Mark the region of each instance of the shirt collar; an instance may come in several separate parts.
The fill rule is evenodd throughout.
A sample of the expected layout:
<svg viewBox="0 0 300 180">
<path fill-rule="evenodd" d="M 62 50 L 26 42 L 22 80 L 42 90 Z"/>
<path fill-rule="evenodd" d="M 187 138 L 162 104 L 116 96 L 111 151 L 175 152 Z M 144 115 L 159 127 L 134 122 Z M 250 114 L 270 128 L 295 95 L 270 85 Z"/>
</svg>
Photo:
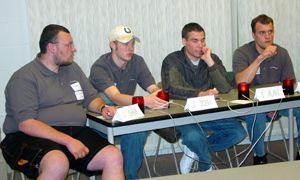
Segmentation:
<svg viewBox="0 0 300 180">
<path fill-rule="evenodd" d="M 47 68 L 41 61 L 39 58 L 41 55 L 41 53 L 38 53 L 34 61 L 34 62 L 37 67 L 41 72 L 42 73 L 47 76 L 57 75 L 62 73 L 62 72 L 66 71 L 67 66 L 61 66 L 59 69 L 59 73 L 56 73 Z"/>
<path fill-rule="evenodd" d="M 181 53 L 183 53 L 185 58 L 184 58 L 186 63 L 190 65 L 192 67 L 198 66 L 202 65 L 200 64 L 204 62 L 205 63 L 204 61 L 201 61 L 201 59 L 198 60 L 200 60 L 198 64 L 199 65 L 194 65 L 187 55 L 186 56 L 185 50 L 185 46 L 184 46 L 181 51 L 183 52 Z"/>
<path fill-rule="evenodd" d="M 132 66 L 132 62 L 134 57 L 133 55 L 131 60 L 127 62 L 125 69 L 122 69 L 118 67 L 115 63 L 112 58 L 112 54 L 110 52 L 109 58 L 108 56 L 110 67 L 111 65 L 112 71 L 116 72 L 114 71 L 123 71 L 127 72 L 130 71 L 130 70 Z"/>
</svg>

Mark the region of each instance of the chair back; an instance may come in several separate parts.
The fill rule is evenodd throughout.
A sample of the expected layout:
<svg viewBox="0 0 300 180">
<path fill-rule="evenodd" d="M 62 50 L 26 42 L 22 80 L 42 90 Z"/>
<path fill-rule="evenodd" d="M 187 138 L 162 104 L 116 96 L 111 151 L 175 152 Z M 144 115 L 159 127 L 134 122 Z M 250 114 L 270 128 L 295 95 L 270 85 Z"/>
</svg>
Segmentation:
<svg viewBox="0 0 300 180">
<path fill-rule="evenodd" d="M 226 72 L 228 73 L 231 80 L 231 87 L 235 89 L 236 87 L 237 89 L 237 87 L 233 74 L 233 72 L 231 71 Z"/>
</svg>

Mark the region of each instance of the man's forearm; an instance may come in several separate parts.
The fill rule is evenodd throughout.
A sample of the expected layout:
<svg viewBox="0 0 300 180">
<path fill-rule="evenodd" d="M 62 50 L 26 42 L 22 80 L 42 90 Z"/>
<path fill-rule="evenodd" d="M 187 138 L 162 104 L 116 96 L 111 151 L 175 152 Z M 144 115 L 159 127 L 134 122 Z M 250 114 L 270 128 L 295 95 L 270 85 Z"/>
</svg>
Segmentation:
<svg viewBox="0 0 300 180">
<path fill-rule="evenodd" d="M 255 76 L 259 68 L 261 63 L 263 62 L 261 61 L 264 61 L 267 56 L 265 56 L 259 55 L 252 64 L 243 71 L 237 74 L 235 78 L 237 84 L 239 84 L 241 82 L 251 83 Z"/>
<path fill-rule="evenodd" d="M 26 134 L 30 136 L 41 138 L 48 139 L 59 144 L 66 145 L 72 138 L 71 136 L 67 135 L 56 130 L 50 126 L 40 121 L 33 119 L 27 119 L 19 124 L 18 126 L 20 130 L 21 131 Z"/>
<path fill-rule="evenodd" d="M 93 112 L 95 112 L 101 114 L 101 112 L 100 112 L 102 107 L 106 104 L 105 101 L 101 98 L 96 98 L 92 101 L 91 101 L 88 107 L 88 111 L 89 110 Z"/>
</svg>

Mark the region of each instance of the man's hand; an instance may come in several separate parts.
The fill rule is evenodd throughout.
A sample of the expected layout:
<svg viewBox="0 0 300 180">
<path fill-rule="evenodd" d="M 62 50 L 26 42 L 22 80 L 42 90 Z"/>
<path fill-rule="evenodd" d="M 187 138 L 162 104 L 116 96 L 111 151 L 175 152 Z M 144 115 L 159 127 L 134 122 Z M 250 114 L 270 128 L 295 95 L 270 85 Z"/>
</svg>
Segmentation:
<svg viewBox="0 0 300 180">
<path fill-rule="evenodd" d="M 220 92 L 214 88 L 215 89 L 210 89 L 206 91 L 201 91 L 198 95 L 198 97 L 203 96 L 214 95 L 215 99 L 216 98 L 218 93 Z"/>
<path fill-rule="evenodd" d="M 278 115 L 278 111 L 271 111 L 273 112 L 269 112 L 268 111 L 267 116 L 272 119 L 276 119 Z M 273 118 L 273 116 L 274 116 L 274 117 Z"/>
<path fill-rule="evenodd" d="M 104 118 L 114 117 L 113 116 L 115 115 L 117 108 L 113 106 L 107 106 L 109 107 L 105 107 L 103 108 L 101 113 Z"/>
<path fill-rule="evenodd" d="M 78 158 L 82 158 L 86 156 L 89 152 L 89 150 L 82 142 L 78 140 L 73 138 L 72 141 L 68 141 L 68 144 L 67 142 L 66 146 L 71 153 L 77 161 Z"/>
<path fill-rule="evenodd" d="M 211 67 L 214 63 L 213 59 L 211 57 L 211 48 L 205 46 L 205 47 L 202 48 L 202 51 L 203 53 L 200 58 L 204 60 L 209 67 Z"/>
<path fill-rule="evenodd" d="M 147 96 L 144 96 L 145 106 L 149 107 L 147 108 L 155 109 L 155 108 L 160 109 L 164 109 L 168 106 L 165 105 L 164 107 L 163 105 L 168 103 L 168 102 L 157 97 L 157 93 L 162 90 L 160 89 L 156 91 L 155 91 Z"/>
<path fill-rule="evenodd" d="M 261 53 L 260 57 L 261 55 L 263 59 L 270 58 L 273 56 L 275 56 L 277 53 L 277 46 L 274 46 L 270 45 Z"/>
</svg>

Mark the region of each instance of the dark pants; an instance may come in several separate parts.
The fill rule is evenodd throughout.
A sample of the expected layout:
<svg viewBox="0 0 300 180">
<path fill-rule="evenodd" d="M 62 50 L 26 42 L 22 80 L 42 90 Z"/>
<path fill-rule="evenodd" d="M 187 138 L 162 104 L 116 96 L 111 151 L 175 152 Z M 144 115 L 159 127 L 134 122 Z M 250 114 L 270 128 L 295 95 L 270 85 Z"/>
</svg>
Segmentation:
<svg viewBox="0 0 300 180">
<path fill-rule="evenodd" d="M 25 174 L 29 178 L 36 179 L 39 175 L 38 169 L 41 160 L 45 154 L 52 150 L 59 150 L 63 152 L 67 157 L 70 164 L 70 168 L 83 173 L 89 176 L 101 174 L 101 171 L 88 171 L 87 166 L 93 158 L 101 149 L 110 143 L 88 127 L 52 127 L 59 131 L 69 135 L 76 139 L 82 142 L 89 150 L 89 154 L 83 158 L 75 159 L 74 157 L 69 151 L 66 146 L 58 144 L 50 140 L 41 138 L 32 137 L 27 135 L 22 132 L 7 134 L 3 141 L 1 143 L 1 148 L 3 152 L 3 155 L 6 161 L 13 170 L 18 170 Z"/>
</svg>

